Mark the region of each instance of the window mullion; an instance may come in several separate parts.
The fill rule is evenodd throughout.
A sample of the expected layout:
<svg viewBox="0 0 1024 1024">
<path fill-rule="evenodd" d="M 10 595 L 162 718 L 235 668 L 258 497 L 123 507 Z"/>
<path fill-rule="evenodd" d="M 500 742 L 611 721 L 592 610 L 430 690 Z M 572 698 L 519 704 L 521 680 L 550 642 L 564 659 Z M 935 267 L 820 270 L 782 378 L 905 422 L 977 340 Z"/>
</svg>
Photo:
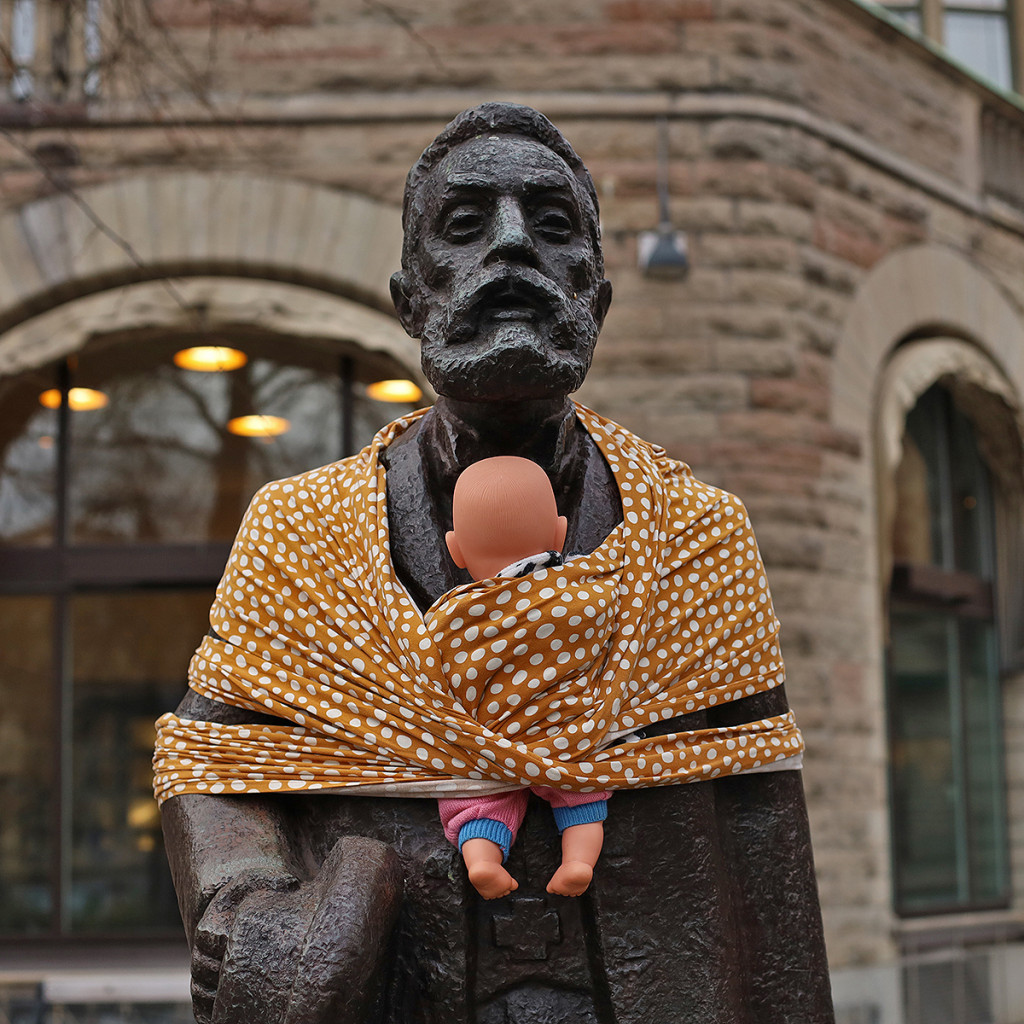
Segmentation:
<svg viewBox="0 0 1024 1024">
<path fill-rule="evenodd" d="M 936 418 L 938 455 L 936 470 L 938 479 L 939 499 L 939 561 L 943 569 L 953 572 L 956 568 L 956 539 L 952 504 L 954 499 L 951 460 L 951 439 L 949 398 L 943 394 L 942 413 Z"/>
<path fill-rule="evenodd" d="M 55 506 L 55 546 L 61 550 L 66 546 L 68 539 L 69 507 L 69 478 L 71 431 L 71 415 L 69 395 L 72 382 L 71 367 L 66 359 L 58 365 L 58 383 L 61 399 L 57 414 L 58 419 L 56 443 L 57 445 Z"/>
<path fill-rule="evenodd" d="M 952 765 L 953 817 L 955 832 L 956 872 L 958 899 L 964 905 L 969 905 L 971 897 L 968 833 L 969 821 L 966 734 L 959 629 L 959 621 L 951 615 L 947 620 L 946 631 L 948 675 L 948 689 L 950 704 L 950 742 Z"/>
<path fill-rule="evenodd" d="M 1007 12 L 1011 54 L 1011 70 L 1014 90 L 1020 93 L 1024 93 L 1024 0 L 1008 0 Z"/>
<path fill-rule="evenodd" d="M 70 925 L 71 859 L 71 788 L 72 776 L 70 731 L 72 726 L 69 616 L 70 612 L 70 588 L 62 568 L 58 568 L 57 590 L 54 595 L 53 658 L 55 722 L 53 741 L 56 788 L 54 805 L 54 900 L 58 933 L 67 934 Z M 69 532 L 69 482 L 71 427 L 70 390 L 73 382 L 70 361 L 64 360 L 58 365 L 58 385 L 62 399 L 58 408 L 54 544 L 58 554 L 58 565 L 63 567 Z"/>
<path fill-rule="evenodd" d="M 944 44 L 944 14 L 943 0 L 921 0 L 922 31 L 925 37 L 940 45 Z"/>
<path fill-rule="evenodd" d="M 340 362 L 341 440 L 342 449 L 340 457 L 344 458 L 354 454 L 354 413 L 353 368 L 354 362 L 351 356 L 341 356 Z"/>
</svg>

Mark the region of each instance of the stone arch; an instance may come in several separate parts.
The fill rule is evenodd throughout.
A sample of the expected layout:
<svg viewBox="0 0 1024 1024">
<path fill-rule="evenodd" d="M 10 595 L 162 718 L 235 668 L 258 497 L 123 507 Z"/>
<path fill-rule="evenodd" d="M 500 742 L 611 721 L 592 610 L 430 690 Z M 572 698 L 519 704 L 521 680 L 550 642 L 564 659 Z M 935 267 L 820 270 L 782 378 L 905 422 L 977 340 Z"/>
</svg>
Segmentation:
<svg viewBox="0 0 1024 1024">
<path fill-rule="evenodd" d="M 1024 315 L 982 270 L 963 256 L 943 246 L 927 244 L 896 251 L 874 268 L 858 291 L 844 325 L 833 368 L 832 423 L 866 441 L 871 434 L 880 370 L 893 348 L 909 335 L 965 338 L 985 352 L 998 365 L 1018 395 L 1024 394 Z"/>
<path fill-rule="evenodd" d="M 1024 484 L 1024 421 L 1018 395 L 1013 386 L 992 359 L 978 347 L 956 338 L 929 338 L 908 343 L 895 351 L 880 372 L 875 415 L 874 458 L 877 496 L 879 573 L 883 588 L 888 588 L 892 566 L 892 530 L 897 501 L 891 483 L 901 456 L 907 416 L 922 395 L 934 384 L 944 382 L 950 386 L 957 404 L 973 422 L 985 459 L 1000 489 L 996 518 L 1003 520 L 998 531 L 1003 547 L 1019 553 L 1022 541 L 1019 517 L 1020 498 Z M 1022 607 L 1019 574 L 1013 573 L 1013 580 L 1003 580 L 1004 620 L 1011 614 L 1010 609 Z M 1008 559 L 1009 564 L 1018 564 L 1016 556 Z M 1012 582 L 1012 594 L 1006 591 Z"/>
<path fill-rule="evenodd" d="M 419 347 L 393 318 L 357 302 L 305 286 L 253 278 L 197 276 L 175 279 L 172 293 L 161 280 L 127 284 L 82 296 L 19 323 L 0 335 L 0 379 L 60 359 L 82 348 L 91 338 L 125 330 L 148 330 L 195 335 L 197 318 L 192 310 L 201 309 L 204 329 L 214 332 L 220 327 L 251 326 L 286 337 L 314 338 L 387 355 L 415 378 L 428 396 L 433 394 L 419 368 Z"/>
<path fill-rule="evenodd" d="M 0 217 L 0 376 L 16 373 L 77 351 L 93 336 L 129 328 L 156 328 L 194 334 L 200 309 L 204 326 L 253 325 L 280 334 L 346 342 L 389 355 L 420 380 L 418 345 L 406 336 L 393 314 L 387 279 L 400 265 L 402 235 L 400 211 L 379 201 L 313 184 L 240 173 L 178 172 L 136 176 L 81 190 L 82 205 L 66 194 L 33 201 Z"/>
<path fill-rule="evenodd" d="M 387 313 L 391 308 L 387 285 L 390 274 L 400 266 L 402 233 L 400 209 L 370 198 L 320 185 L 248 173 L 190 171 L 137 175 L 80 190 L 81 203 L 65 193 L 30 202 L 0 216 L 0 331 L 71 298 L 123 283 L 186 274 L 229 274 L 303 284 L 351 298 Z"/>
</svg>

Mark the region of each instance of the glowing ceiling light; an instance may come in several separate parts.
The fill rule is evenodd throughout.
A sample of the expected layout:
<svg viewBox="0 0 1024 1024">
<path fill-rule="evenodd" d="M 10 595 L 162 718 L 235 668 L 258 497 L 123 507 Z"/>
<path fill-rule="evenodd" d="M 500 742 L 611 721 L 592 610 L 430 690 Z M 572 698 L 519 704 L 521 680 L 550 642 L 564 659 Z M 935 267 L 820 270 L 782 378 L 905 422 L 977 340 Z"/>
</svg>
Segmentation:
<svg viewBox="0 0 1024 1024">
<path fill-rule="evenodd" d="M 89 388 L 73 387 L 68 391 L 68 404 L 70 409 L 74 411 L 87 411 L 100 409 L 106 407 L 109 403 L 109 397 L 101 391 Z M 59 389 L 49 389 L 39 396 L 40 403 L 49 409 L 58 409 L 61 404 L 61 393 Z"/>
<path fill-rule="evenodd" d="M 227 428 L 230 432 L 239 436 L 267 438 L 277 436 L 286 432 L 290 429 L 290 421 L 282 417 L 267 415 L 254 414 L 233 418 L 227 424 Z"/>
<path fill-rule="evenodd" d="M 245 353 L 237 349 L 220 346 L 196 346 L 177 351 L 174 356 L 174 363 L 181 368 L 209 372 L 221 372 L 233 370 L 245 365 L 248 360 Z"/>
<path fill-rule="evenodd" d="M 377 401 L 411 403 L 420 401 L 423 392 L 413 381 L 406 379 L 387 379 L 368 384 L 366 390 L 367 396 Z"/>
</svg>

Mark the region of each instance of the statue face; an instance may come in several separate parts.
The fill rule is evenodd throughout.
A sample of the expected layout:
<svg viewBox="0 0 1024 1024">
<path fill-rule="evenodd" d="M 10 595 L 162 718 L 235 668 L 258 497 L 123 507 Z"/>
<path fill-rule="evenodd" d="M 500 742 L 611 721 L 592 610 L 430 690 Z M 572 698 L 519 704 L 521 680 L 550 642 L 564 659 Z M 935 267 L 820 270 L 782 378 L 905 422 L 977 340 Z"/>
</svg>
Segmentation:
<svg viewBox="0 0 1024 1024">
<path fill-rule="evenodd" d="M 562 397 L 581 387 L 610 297 L 609 283 L 597 279 L 588 220 L 590 213 L 574 176 L 562 159 L 539 143 L 519 135 L 481 136 L 453 148 L 435 167 L 416 198 L 418 240 L 414 265 L 393 290 L 400 316 L 409 333 L 421 339 L 425 375 L 439 394 L 474 402 Z"/>
</svg>

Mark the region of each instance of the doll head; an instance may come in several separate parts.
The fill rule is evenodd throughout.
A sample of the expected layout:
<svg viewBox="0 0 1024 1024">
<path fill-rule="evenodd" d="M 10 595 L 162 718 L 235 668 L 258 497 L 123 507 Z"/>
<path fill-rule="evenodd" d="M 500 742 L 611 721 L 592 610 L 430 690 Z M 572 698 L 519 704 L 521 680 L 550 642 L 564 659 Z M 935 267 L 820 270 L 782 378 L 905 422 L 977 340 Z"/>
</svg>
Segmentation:
<svg viewBox="0 0 1024 1024">
<path fill-rule="evenodd" d="M 456 565 L 467 570 L 475 580 L 490 578 L 512 563 L 528 556 L 551 550 L 561 551 L 565 540 L 567 524 L 565 516 L 559 516 L 552 488 L 545 472 L 536 464 L 524 458 L 503 456 L 485 459 L 473 464 L 461 473 L 456 483 L 453 499 L 453 529 L 446 534 L 446 543 Z"/>
</svg>

